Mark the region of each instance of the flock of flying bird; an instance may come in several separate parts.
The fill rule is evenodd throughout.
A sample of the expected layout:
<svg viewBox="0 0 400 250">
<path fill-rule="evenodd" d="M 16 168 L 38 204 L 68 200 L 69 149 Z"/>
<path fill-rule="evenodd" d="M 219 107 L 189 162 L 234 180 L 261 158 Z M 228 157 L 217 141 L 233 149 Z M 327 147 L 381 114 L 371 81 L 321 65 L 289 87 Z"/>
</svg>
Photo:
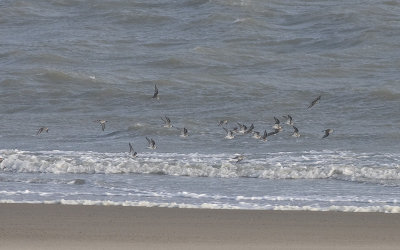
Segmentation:
<svg viewBox="0 0 400 250">
<path fill-rule="evenodd" d="M 240 127 L 234 127 L 233 129 L 229 129 L 224 126 L 228 124 L 228 120 L 223 120 L 219 121 L 218 126 L 222 127 L 226 133 L 225 139 L 233 139 L 236 134 L 241 135 L 247 134 L 251 134 L 253 138 L 260 139 L 266 141 L 269 136 L 275 135 L 281 131 L 282 131 L 282 127 L 280 121 L 277 117 L 274 117 L 275 123 L 272 128 L 275 129 L 271 132 L 267 132 L 265 129 L 262 135 L 259 131 L 254 131 L 254 124 L 251 124 L 248 128 L 246 125 L 239 123 L 236 124 Z M 172 125 L 170 118 L 166 116 L 160 118 L 164 123 L 163 127 L 168 128 L 173 128 L 177 129 L 181 131 L 181 137 L 185 137 L 189 136 L 187 128 L 179 128 Z M 298 128 L 294 125 L 294 121 L 291 115 L 283 116 L 286 120 L 286 124 L 290 126 L 294 129 L 292 136 L 295 137 L 301 137 Z M 156 149 L 156 144 L 153 138 L 146 137 L 148 144 L 147 148 L 152 149 Z M 156 84 L 153 93 L 152 99 L 159 101 L 159 91 Z M 129 152 L 132 157 L 137 157 L 137 153 L 134 149 L 132 144 L 129 141 Z M 308 109 L 312 107 L 317 104 L 321 100 L 321 96 L 316 97 L 307 108 Z M 242 161 L 245 157 L 242 155 L 237 155 L 231 159 L 237 162 Z M 326 129 L 322 138 L 328 137 L 333 131 L 333 129 Z M 108 121 L 102 120 L 96 120 L 101 124 L 103 132 L 105 128 L 105 123 Z"/>
<path fill-rule="evenodd" d="M 266 141 L 268 136 L 275 135 L 281 131 L 282 131 L 282 127 L 280 124 L 280 120 L 276 117 L 274 117 L 275 123 L 273 127 L 274 131 L 268 133 L 265 129 L 263 134 L 257 131 L 254 131 L 254 127 L 253 123 L 249 128 L 243 124 L 237 123 L 239 127 L 235 127 L 231 130 L 226 129 L 228 128 L 223 127 L 226 133 L 225 139 L 232 139 L 235 137 L 235 133 L 238 134 L 247 134 L 251 133 L 255 139 L 260 139 Z M 294 125 L 294 121 L 291 115 L 283 116 L 286 120 L 287 118 L 286 124 L 291 126 L 294 130 L 292 137 L 301 137 L 298 128 Z M 320 101 L 321 96 L 319 96 L 315 99 L 314 99 L 308 107 L 308 109 L 312 107 Z M 333 129 L 326 129 L 322 138 L 326 138 L 328 136 L 333 132 Z M 226 120 L 221 120 L 217 126 L 223 126 L 229 122 Z"/>
<path fill-rule="evenodd" d="M 224 126 L 228 124 L 228 120 L 223 120 L 219 121 L 218 126 L 222 126 L 222 127 L 226 133 L 225 139 L 233 139 L 235 136 L 235 134 L 252 134 L 253 138 L 260 139 L 267 142 L 267 137 L 274 135 L 282 131 L 282 127 L 280 124 L 280 120 L 276 117 L 274 117 L 275 123 L 273 126 L 274 131 L 270 132 L 264 131 L 262 135 L 259 131 L 254 131 L 254 124 L 250 124 L 250 128 L 243 124 L 237 123 L 238 127 L 234 127 L 233 129 L 229 129 Z M 291 126 L 294 130 L 292 136 L 297 138 L 301 136 L 298 129 L 294 124 L 293 116 L 288 115 L 283 117 L 287 119 L 286 124 Z M 169 128 L 175 127 L 171 124 L 171 120 L 165 115 L 165 119 L 161 117 L 161 119 L 164 123 L 164 127 Z M 146 137 L 149 145 L 148 148 L 152 149 L 156 149 L 155 142 L 152 138 Z M 321 99 L 321 95 L 312 101 L 310 105 L 306 108 L 308 109 L 312 107 L 318 103 Z M 152 98 L 158 100 L 159 100 L 159 91 L 156 84 L 155 86 L 154 93 Z M 188 131 L 185 127 L 182 129 L 176 128 L 181 131 L 181 136 L 184 137 L 188 136 Z M 325 132 L 322 138 L 328 137 L 333 131 L 333 129 L 327 129 L 321 132 Z M 236 162 L 240 162 L 244 159 L 244 155 L 238 155 L 233 158 Z M 131 143 L 129 143 L 130 151 L 135 158 L 137 156 L 137 152 L 134 151 Z"/>
<path fill-rule="evenodd" d="M 275 129 L 271 132 L 267 132 L 265 129 L 263 133 L 254 130 L 254 126 L 252 123 L 248 128 L 245 124 L 237 123 L 238 127 L 234 127 L 233 129 L 229 129 L 224 126 L 228 124 L 228 120 L 223 120 L 219 121 L 218 126 L 221 126 L 226 133 L 225 139 L 233 139 L 237 133 L 237 135 L 251 134 L 253 138 L 262 140 L 266 141 L 269 136 L 275 135 L 281 131 L 282 131 L 282 127 L 280 121 L 277 117 L 274 117 L 275 123 L 272 128 Z M 169 117 L 165 116 L 160 118 L 164 123 L 163 127 L 168 128 L 173 128 L 177 129 L 181 131 L 181 137 L 185 137 L 189 136 L 187 128 L 180 128 L 173 126 Z M 301 137 L 298 128 L 294 125 L 294 121 L 291 115 L 283 116 L 286 120 L 286 124 L 290 126 L 294 129 L 292 136 L 295 137 Z M 148 144 L 147 148 L 152 149 L 156 149 L 156 144 L 153 138 L 146 137 Z M 138 153 L 134 150 L 133 146 L 129 141 L 129 152 L 133 158 L 137 157 Z M 307 108 L 308 109 L 312 107 L 317 104 L 321 100 L 321 96 L 316 97 Z M 156 84 L 152 98 L 159 101 L 159 91 Z M 40 127 L 35 135 L 39 135 L 44 132 L 48 133 L 49 129 L 46 127 Z M 106 126 L 107 120 L 96 120 L 101 126 L 102 131 L 104 131 Z M 231 159 L 237 162 L 243 161 L 244 157 L 243 155 L 238 155 Z M 326 129 L 322 138 L 328 137 L 333 131 L 333 129 Z M 4 159 L 0 157 L 0 164 Z"/>
</svg>

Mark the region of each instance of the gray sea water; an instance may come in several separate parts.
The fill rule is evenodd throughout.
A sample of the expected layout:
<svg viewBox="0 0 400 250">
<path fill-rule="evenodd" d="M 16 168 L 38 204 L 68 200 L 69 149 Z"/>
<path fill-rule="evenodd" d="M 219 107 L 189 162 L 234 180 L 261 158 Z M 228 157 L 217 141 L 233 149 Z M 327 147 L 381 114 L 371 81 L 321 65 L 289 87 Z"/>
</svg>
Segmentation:
<svg viewBox="0 0 400 250">
<path fill-rule="evenodd" d="M 257 209 L 277 209 L 400 212 L 400 72 L 400 3 L 396 1 L 312 1 L 158 0 L 105 0 L 91 1 L 69 0 L 8 1 L 0 1 L 0 157 L 5 158 L 0 165 L 0 202 L 45 203 Z M 236 136 L 231 141 L 225 138 L 225 131 L 217 124 L 221 120 L 228 120 L 226 128 L 233 129 L 238 123 L 255 126 L 255 131 L 273 132 L 274 116 L 281 120 L 283 131 L 263 141 L 252 138 L 250 134 Z M 163 116 L 168 116 L 177 128 L 187 128 L 190 136 L 182 138 L 178 129 L 163 127 Z M 293 129 L 282 116 L 290 114 L 302 136 L 292 137 Z M 148 149 L 146 137 L 153 138 L 158 146 L 155 150 Z M 139 157 L 131 158 L 128 143 L 132 144 Z M 306 109 L 318 95 L 322 100 L 312 108 Z M 237 163 L 231 159 L 238 154 L 244 154 L 244 160 Z M 155 84 L 159 90 L 159 100 L 152 99 Z M 49 127 L 49 132 L 35 135 L 41 126 Z M 333 129 L 334 133 L 323 139 L 324 129 Z M 98 119 L 108 121 L 103 132 Z"/>
</svg>

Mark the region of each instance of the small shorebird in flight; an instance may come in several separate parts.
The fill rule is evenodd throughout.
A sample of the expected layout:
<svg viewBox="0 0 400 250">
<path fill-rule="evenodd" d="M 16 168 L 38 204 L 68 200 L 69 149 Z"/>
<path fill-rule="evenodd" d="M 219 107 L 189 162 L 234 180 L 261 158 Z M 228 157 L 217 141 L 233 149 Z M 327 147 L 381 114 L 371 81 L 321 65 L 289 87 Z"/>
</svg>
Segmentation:
<svg viewBox="0 0 400 250">
<path fill-rule="evenodd" d="M 254 128 L 254 124 L 250 124 L 252 125 L 247 129 L 246 130 L 244 133 L 247 134 L 252 132 Z"/>
<path fill-rule="evenodd" d="M 146 141 L 147 140 L 149 145 L 148 146 L 147 148 L 152 149 L 156 149 L 155 141 L 151 138 L 146 137 Z"/>
<path fill-rule="evenodd" d="M 325 138 L 328 137 L 332 132 L 333 134 L 333 129 L 327 129 L 322 132 L 325 132 L 324 136 L 321 138 Z"/>
<path fill-rule="evenodd" d="M 172 126 L 171 121 L 169 117 L 165 116 L 165 121 L 161 116 L 161 119 L 164 123 L 163 127 L 169 128 L 173 127 L 173 124 Z"/>
<path fill-rule="evenodd" d="M 288 115 L 287 116 L 283 116 L 286 120 L 287 118 L 286 124 L 288 125 L 292 125 L 293 127 L 294 124 L 292 116 Z"/>
<path fill-rule="evenodd" d="M 308 106 L 307 110 L 308 109 L 312 107 L 317 104 L 320 100 L 321 99 L 321 95 L 319 96 L 311 102 L 312 103 Z"/>
<path fill-rule="evenodd" d="M 228 120 L 220 120 L 218 124 L 218 126 L 223 126 L 227 124 L 228 122 Z"/>
<path fill-rule="evenodd" d="M 137 157 L 137 153 L 138 152 L 134 151 L 132 144 L 129 142 L 129 149 L 130 147 L 129 154 L 130 152 L 133 158 Z"/>
<path fill-rule="evenodd" d="M 293 126 L 294 131 L 292 135 L 294 137 L 298 137 L 296 138 L 300 137 L 300 135 L 299 131 L 297 127 Z"/>
<path fill-rule="evenodd" d="M 229 130 L 225 128 L 223 128 L 227 134 L 226 134 L 225 138 L 228 139 L 233 139 L 235 137 L 232 130 Z"/>
<path fill-rule="evenodd" d="M 282 128 L 280 124 L 280 122 L 278 118 L 274 117 L 275 123 L 273 127 L 271 127 L 275 129 L 276 130 L 280 130 L 278 132 L 282 130 Z"/>
<path fill-rule="evenodd" d="M 242 161 L 245 157 L 242 155 L 238 155 L 234 157 L 231 159 L 236 161 L 236 163 L 237 163 Z"/>
<path fill-rule="evenodd" d="M 43 132 L 49 133 L 48 132 L 49 129 L 46 127 L 40 127 L 37 132 L 36 135 L 38 135 L 42 133 Z"/>
<path fill-rule="evenodd" d="M 103 120 L 96 120 L 95 122 L 101 123 L 100 124 L 102 128 L 102 131 L 106 130 L 105 129 L 105 123 L 109 121 Z"/>
<path fill-rule="evenodd" d="M 244 134 L 247 130 L 247 126 L 243 124 L 237 123 L 239 126 L 239 130 L 238 128 L 237 133 Z"/>
<path fill-rule="evenodd" d="M 154 93 L 152 98 L 155 99 L 159 100 L 158 92 L 159 92 L 157 87 L 155 83 L 155 88 Z"/>
</svg>

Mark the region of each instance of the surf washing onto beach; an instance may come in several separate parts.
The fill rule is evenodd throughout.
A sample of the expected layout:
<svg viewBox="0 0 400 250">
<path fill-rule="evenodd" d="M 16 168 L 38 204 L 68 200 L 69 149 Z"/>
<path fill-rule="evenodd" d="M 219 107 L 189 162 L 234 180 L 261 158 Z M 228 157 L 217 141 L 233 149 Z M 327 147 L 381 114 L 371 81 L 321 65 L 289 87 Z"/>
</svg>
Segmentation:
<svg viewBox="0 0 400 250">
<path fill-rule="evenodd" d="M 400 40 L 400 4 L 392 1 L 369 1 L 367 5 L 354 1 L 230 1 L 226 0 L 150 1 L 58 1 L 40 0 L 36 1 L 7 1 L 0 3 L 0 162 L 0 203 L 84 205 L 252 210 L 290 210 L 400 213 L 400 52 L 398 44 Z"/>
</svg>

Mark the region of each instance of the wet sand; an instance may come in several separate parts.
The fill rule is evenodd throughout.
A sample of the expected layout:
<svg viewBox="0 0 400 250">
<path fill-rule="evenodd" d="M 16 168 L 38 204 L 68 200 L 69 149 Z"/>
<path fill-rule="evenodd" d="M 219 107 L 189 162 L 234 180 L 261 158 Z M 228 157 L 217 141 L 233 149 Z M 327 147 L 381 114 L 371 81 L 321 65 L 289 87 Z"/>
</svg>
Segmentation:
<svg viewBox="0 0 400 250">
<path fill-rule="evenodd" d="M 400 214 L 324 212 L 290 211 L 211 210 L 206 209 L 155 208 L 135 207 L 25 204 L 0 204 L 0 249 L 400 249 Z"/>
</svg>

